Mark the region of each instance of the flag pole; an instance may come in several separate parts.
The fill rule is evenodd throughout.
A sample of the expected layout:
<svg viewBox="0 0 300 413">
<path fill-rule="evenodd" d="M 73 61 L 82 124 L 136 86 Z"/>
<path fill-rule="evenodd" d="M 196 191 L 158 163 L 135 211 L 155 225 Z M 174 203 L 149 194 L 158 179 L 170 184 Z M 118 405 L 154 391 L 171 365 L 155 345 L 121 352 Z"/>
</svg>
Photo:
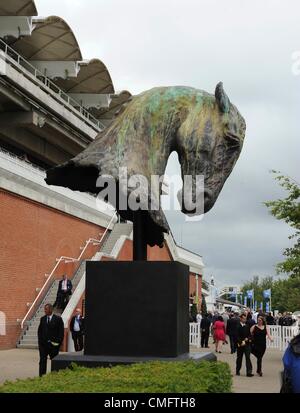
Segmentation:
<svg viewBox="0 0 300 413">
<path fill-rule="evenodd" d="M 270 312 L 272 312 L 271 298 L 271 287 L 270 290 Z"/>
</svg>

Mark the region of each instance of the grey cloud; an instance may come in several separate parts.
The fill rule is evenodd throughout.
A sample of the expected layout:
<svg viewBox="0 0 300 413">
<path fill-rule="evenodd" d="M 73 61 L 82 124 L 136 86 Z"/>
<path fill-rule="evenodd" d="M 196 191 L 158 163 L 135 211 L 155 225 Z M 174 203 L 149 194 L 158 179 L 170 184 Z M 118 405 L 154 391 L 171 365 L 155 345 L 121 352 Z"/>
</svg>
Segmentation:
<svg viewBox="0 0 300 413">
<path fill-rule="evenodd" d="M 290 228 L 269 215 L 263 202 L 286 195 L 272 179 L 269 169 L 277 169 L 300 181 L 299 156 L 300 151 L 299 138 L 300 77 L 292 74 L 292 53 L 300 49 L 299 0 L 275 0 L 229 1 L 211 0 L 60 0 L 35 0 L 41 15 L 57 14 L 66 19 L 77 36 L 84 58 L 99 57 L 110 70 L 116 90 L 127 89 L 136 94 L 155 86 L 165 85 L 188 85 L 213 93 L 216 83 L 221 80 L 231 100 L 238 108 L 247 121 L 247 135 L 241 156 L 232 174 L 226 183 L 213 210 L 206 215 L 203 221 L 191 224 L 185 223 L 183 215 L 178 212 L 168 212 L 167 216 L 176 239 L 180 243 L 182 231 L 184 246 L 202 255 L 207 266 L 205 271 L 206 277 L 213 273 L 218 283 L 241 283 L 255 274 L 274 274 L 274 265 L 282 259 L 282 250 L 289 245 Z M 168 173 L 180 172 L 174 156 L 169 162 Z"/>
</svg>

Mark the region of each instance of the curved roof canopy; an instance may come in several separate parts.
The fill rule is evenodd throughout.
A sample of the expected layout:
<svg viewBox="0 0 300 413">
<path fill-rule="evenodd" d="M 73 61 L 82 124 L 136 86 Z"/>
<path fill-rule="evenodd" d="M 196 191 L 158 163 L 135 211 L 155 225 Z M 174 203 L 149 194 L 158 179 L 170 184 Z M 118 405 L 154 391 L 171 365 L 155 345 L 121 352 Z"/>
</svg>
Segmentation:
<svg viewBox="0 0 300 413">
<path fill-rule="evenodd" d="M 94 117 L 100 120 L 105 124 L 105 126 L 109 125 L 115 117 L 123 111 L 128 103 L 131 101 L 132 97 L 131 93 L 127 91 L 123 91 L 118 94 L 111 96 L 112 99 L 110 104 L 108 108 L 94 109 L 94 108 L 90 110 L 90 111 Z"/>
<path fill-rule="evenodd" d="M 37 10 L 35 4 L 33 0 L 2 0 L 0 3 L 0 16 L 37 16 Z"/>
<path fill-rule="evenodd" d="M 115 92 L 111 77 L 108 70 L 102 61 L 98 59 L 94 59 L 86 62 L 80 62 L 79 66 L 80 70 L 77 77 L 66 79 L 56 79 L 56 83 L 60 88 L 64 90 L 68 93 L 77 94 L 112 94 Z"/>
<path fill-rule="evenodd" d="M 37 19 L 34 21 L 35 27 L 31 36 L 27 36 L 14 41 L 10 45 L 20 54 L 28 60 L 37 61 L 78 61 L 82 60 L 81 52 L 78 44 L 73 32 L 66 22 L 62 18 L 55 16 L 51 16 L 45 19 Z"/>
</svg>

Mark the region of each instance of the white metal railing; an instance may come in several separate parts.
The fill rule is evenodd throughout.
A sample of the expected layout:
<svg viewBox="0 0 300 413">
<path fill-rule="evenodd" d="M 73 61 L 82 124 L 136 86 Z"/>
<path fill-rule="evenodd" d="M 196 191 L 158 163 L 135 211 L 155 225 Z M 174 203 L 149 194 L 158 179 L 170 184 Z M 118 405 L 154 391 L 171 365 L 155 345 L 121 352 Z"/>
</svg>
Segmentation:
<svg viewBox="0 0 300 413">
<path fill-rule="evenodd" d="M 7 157 L 14 161 L 17 164 L 23 168 L 28 170 L 29 171 L 39 175 L 44 178 L 46 177 L 46 170 L 42 168 L 37 165 L 31 163 L 31 162 L 23 160 L 23 159 L 1 147 L 0 148 L 0 155 L 3 154 Z"/>
<path fill-rule="evenodd" d="M 39 293 L 26 314 L 21 323 L 21 329 L 23 330 L 25 323 L 31 314 L 33 313 L 37 306 L 38 302 L 40 305 L 41 299 L 44 295 L 45 291 L 49 288 L 51 283 L 54 279 L 55 273 L 61 262 L 80 262 L 86 250 L 91 243 L 94 245 L 101 245 L 117 213 L 116 210 L 110 221 L 100 239 L 98 240 L 91 238 L 87 241 L 78 258 L 74 258 L 68 257 L 63 256 L 58 259 L 56 264 L 50 274 L 46 274 L 47 278 L 45 283 L 39 292 Z"/>
<path fill-rule="evenodd" d="M 298 325 L 294 326 L 290 326 L 268 325 L 267 328 L 269 333 L 273 340 L 273 342 L 267 338 L 267 348 L 273 349 L 277 349 L 283 351 L 285 351 L 293 337 L 300 333 Z M 189 344 L 198 348 L 200 347 L 201 336 L 200 327 L 200 323 L 189 323 Z"/>
<path fill-rule="evenodd" d="M 200 323 L 190 323 L 189 326 L 190 330 L 189 335 L 189 344 L 198 348 L 200 348 L 200 342 L 201 338 L 200 329 Z"/>
<path fill-rule="evenodd" d="M 268 325 L 267 327 L 270 334 L 273 339 L 272 343 L 267 337 L 267 347 L 270 348 L 275 348 L 284 351 L 288 346 L 293 337 L 299 334 L 299 325 L 293 326 Z"/>
<path fill-rule="evenodd" d="M 281 330 L 281 326 L 277 325 L 269 325 L 268 324 L 267 329 L 270 335 L 273 339 L 273 342 L 268 339 L 268 336 L 267 339 L 267 348 L 280 349 L 281 351 L 282 347 Z"/>
<path fill-rule="evenodd" d="M 76 116 L 80 115 L 89 125 L 97 128 L 97 131 L 103 130 L 105 127 L 103 123 L 97 119 L 89 112 L 77 101 L 72 98 L 60 88 L 52 81 L 13 49 L 9 46 L 0 38 L 0 48 L 5 54 L 5 58 L 14 66 L 19 70 L 20 70 L 32 80 L 53 97 L 67 108 L 73 112 Z"/>
</svg>

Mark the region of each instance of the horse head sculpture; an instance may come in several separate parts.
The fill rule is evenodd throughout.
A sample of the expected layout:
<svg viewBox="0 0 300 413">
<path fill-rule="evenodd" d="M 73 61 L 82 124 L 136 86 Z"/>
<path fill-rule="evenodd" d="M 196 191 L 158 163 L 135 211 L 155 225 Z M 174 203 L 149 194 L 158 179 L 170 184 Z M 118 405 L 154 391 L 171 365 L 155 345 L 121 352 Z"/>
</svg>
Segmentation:
<svg viewBox="0 0 300 413">
<path fill-rule="evenodd" d="M 193 178 L 188 188 L 183 188 L 183 192 L 190 193 L 190 203 L 183 202 L 182 213 L 192 214 L 197 202 L 196 193 L 196 176 L 202 175 L 204 179 L 204 213 L 213 207 L 224 184 L 231 172 L 238 158 L 242 148 L 246 129 L 245 121 L 224 91 L 222 83 L 218 83 L 214 95 L 190 87 L 160 87 L 152 89 L 134 97 L 124 110 L 107 129 L 100 133 L 86 149 L 70 161 L 47 172 L 46 182 L 50 185 L 64 186 L 74 190 L 91 192 L 97 194 L 103 190 L 103 182 L 99 186 L 99 177 L 112 177 L 117 184 L 115 206 L 123 218 L 129 220 L 133 220 L 133 209 L 120 207 L 120 195 L 124 194 L 128 200 L 135 189 L 123 183 L 137 176 L 144 176 L 144 183 L 140 183 L 139 200 L 141 209 L 145 210 L 145 222 L 147 243 L 152 246 L 157 245 L 162 246 L 164 238 L 162 233 L 170 230 L 160 205 L 161 180 L 156 191 L 145 188 L 153 176 L 163 176 L 170 155 L 174 150 L 178 153 L 183 179 L 187 174 Z M 154 197 L 158 208 L 152 209 Z"/>
</svg>

